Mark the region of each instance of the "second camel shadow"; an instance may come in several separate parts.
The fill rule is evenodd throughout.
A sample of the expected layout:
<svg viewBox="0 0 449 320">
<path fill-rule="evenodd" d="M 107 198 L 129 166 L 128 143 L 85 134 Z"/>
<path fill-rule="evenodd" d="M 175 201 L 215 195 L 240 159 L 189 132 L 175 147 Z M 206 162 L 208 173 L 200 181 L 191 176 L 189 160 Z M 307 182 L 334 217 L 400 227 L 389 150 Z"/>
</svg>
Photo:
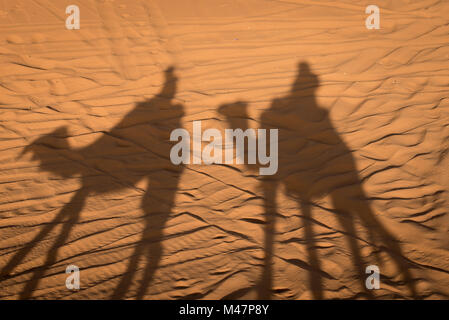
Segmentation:
<svg viewBox="0 0 449 320">
<path fill-rule="evenodd" d="M 262 274 L 257 285 L 258 299 L 271 299 L 273 294 L 273 267 L 274 245 L 276 230 L 276 218 L 278 214 L 276 194 L 279 187 L 283 185 L 288 196 L 296 200 L 300 209 L 303 222 L 304 238 L 301 242 L 306 246 L 308 262 L 297 260 L 298 267 L 307 270 L 309 287 L 314 299 L 324 299 L 323 278 L 333 278 L 322 270 L 315 229 L 317 222 L 312 215 L 311 209 L 315 199 L 329 195 L 333 209 L 349 247 L 353 262 L 362 290 L 360 294 L 368 298 L 375 298 L 371 290 L 366 289 L 365 282 L 368 275 L 364 272 L 367 266 L 362 255 L 359 243 L 362 238 L 357 234 L 356 221 L 360 221 L 367 231 L 368 237 L 367 243 L 372 246 L 376 257 L 380 261 L 379 251 L 386 252 L 402 274 L 403 282 L 408 286 L 411 297 L 416 297 L 415 285 L 410 270 L 412 264 L 403 254 L 400 244 L 378 219 L 369 204 L 361 183 L 351 151 L 346 145 L 332 125 L 327 110 L 318 105 L 316 99 L 316 91 L 320 85 L 318 76 L 312 72 L 308 64 L 302 61 L 298 66 L 298 73 L 289 93 L 285 96 L 274 100 L 269 108 L 261 114 L 260 123 L 263 129 L 278 129 L 278 171 L 273 175 L 260 176 L 260 185 L 263 192 L 265 218 L 264 233 L 264 246 L 265 254 Z M 249 126 L 249 119 L 246 102 L 240 101 L 235 103 L 222 105 L 219 109 L 219 114 L 224 115 L 231 128 L 246 130 Z M 249 170 L 254 170 L 261 165 L 247 165 Z"/>
<path fill-rule="evenodd" d="M 18 249 L 0 271 L 0 281 L 26 273 L 32 273 L 20 294 L 21 299 L 31 299 L 39 283 L 46 274 L 51 266 L 55 265 L 62 248 L 69 240 L 69 236 L 76 224 L 80 222 L 80 216 L 88 196 L 96 195 L 126 189 L 134 189 L 142 194 L 142 206 L 144 224 L 140 239 L 132 244 L 133 252 L 127 264 L 127 268 L 111 296 L 115 299 L 124 298 L 131 287 L 138 272 L 142 272 L 136 295 L 137 300 L 144 298 L 162 257 L 162 243 L 164 226 L 173 208 L 179 181 L 184 167 L 172 164 L 169 157 L 171 147 L 175 143 L 170 141 L 170 131 L 181 127 L 181 120 L 184 114 L 183 105 L 174 103 L 177 87 L 177 79 L 174 68 L 170 67 L 165 72 L 165 81 L 160 92 L 152 98 L 137 104 L 115 127 L 108 131 L 100 132 L 98 139 L 84 147 L 78 148 L 71 147 L 68 140 L 68 131 L 66 127 L 61 127 L 46 135 L 39 138 L 25 148 L 23 153 L 31 152 L 34 158 L 40 162 L 40 169 L 54 174 L 65 179 L 79 176 L 81 185 L 69 202 L 57 213 L 52 221 L 43 225 L 36 236 L 24 246 Z M 46 239 L 59 225 L 63 225 L 46 254 L 43 265 L 14 274 L 12 273 L 38 245 Z M 143 179 L 147 179 L 147 188 L 140 189 L 135 185 Z"/>
</svg>

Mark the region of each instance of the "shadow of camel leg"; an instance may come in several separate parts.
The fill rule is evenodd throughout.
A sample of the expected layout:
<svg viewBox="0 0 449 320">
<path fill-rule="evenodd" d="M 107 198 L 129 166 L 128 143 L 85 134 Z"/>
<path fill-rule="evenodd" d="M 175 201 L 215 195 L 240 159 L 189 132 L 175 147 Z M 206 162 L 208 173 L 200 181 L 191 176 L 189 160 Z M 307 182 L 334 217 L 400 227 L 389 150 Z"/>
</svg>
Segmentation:
<svg viewBox="0 0 449 320">
<path fill-rule="evenodd" d="M 142 208 L 145 213 L 145 217 L 143 218 L 145 221 L 145 225 L 141 238 L 137 244 L 131 257 L 126 271 L 122 277 L 119 283 L 111 297 L 111 299 L 121 299 L 125 297 L 126 293 L 129 289 L 135 276 L 138 271 L 139 266 L 139 262 L 146 256 L 146 252 L 148 249 L 149 244 L 148 243 L 151 232 L 151 224 L 149 220 L 152 219 L 149 210 L 150 204 L 148 204 L 150 196 L 148 189 L 143 197 L 142 204 Z"/>
<path fill-rule="evenodd" d="M 352 255 L 352 261 L 355 269 L 358 275 L 358 279 L 361 287 L 366 295 L 370 298 L 374 298 L 372 292 L 366 288 L 365 281 L 367 276 L 365 272 L 365 268 L 366 266 L 361 254 L 361 250 L 358 244 L 357 239 L 357 234 L 355 226 L 354 216 L 350 213 L 342 208 L 348 201 L 341 200 L 337 198 L 332 198 L 332 202 L 334 207 L 340 224 L 342 228 Z"/>
<path fill-rule="evenodd" d="M 143 237 L 136 246 L 134 251 L 130 259 L 127 269 L 123 275 L 118 285 L 111 296 L 111 299 L 115 299 L 114 300 L 123 298 L 131 285 L 133 279 L 137 271 L 139 262 L 143 254 L 145 248 L 144 247 Z"/>
<path fill-rule="evenodd" d="M 138 270 L 138 265 L 141 259 L 146 259 L 146 264 L 143 270 L 143 276 L 136 295 L 136 299 L 143 299 L 162 258 L 162 245 L 161 240 L 163 237 L 163 230 L 167 220 L 172 210 L 177 189 L 178 178 L 176 173 L 172 173 L 166 171 L 158 173 L 164 176 L 150 177 L 150 182 L 146 192 L 142 200 L 142 208 L 145 213 L 145 226 L 140 240 L 136 247 L 125 274 L 111 297 L 113 299 L 119 299 L 124 297 L 132 284 L 132 281 Z M 157 181 L 161 181 L 170 185 L 162 187 L 157 185 Z"/>
<path fill-rule="evenodd" d="M 140 300 L 144 298 L 148 288 L 159 265 L 159 263 L 162 257 L 162 246 L 160 240 L 156 240 L 157 242 L 150 243 L 148 248 L 149 252 L 145 255 L 148 261 L 145 267 L 142 281 L 136 296 L 136 300 Z"/>
<path fill-rule="evenodd" d="M 14 256 L 0 272 L 0 279 L 8 277 L 11 272 L 16 268 L 37 244 L 44 240 L 47 235 L 57 226 L 57 224 L 62 222 L 66 216 L 70 216 L 72 211 L 79 210 L 75 207 L 79 206 L 80 211 L 82 207 L 81 198 L 82 194 L 82 190 L 79 190 L 69 203 L 65 205 L 63 209 L 58 213 L 51 223 L 49 223 L 39 232 L 40 233 L 24 247 L 17 252 Z M 87 194 L 85 195 L 82 196 L 87 196 Z"/>
<path fill-rule="evenodd" d="M 160 261 L 162 257 L 162 245 L 159 239 L 150 243 L 148 247 L 149 252 L 145 255 L 148 261 L 145 267 L 142 282 L 139 289 L 137 293 L 136 299 L 140 300 L 144 298 L 148 288 L 159 265 Z"/>
<path fill-rule="evenodd" d="M 143 299 L 153 279 L 154 275 L 160 264 L 163 253 L 162 241 L 163 237 L 163 231 L 175 204 L 175 197 L 177 192 L 179 179 L 181 172 L 178 168 L 170 168 L 173 170 L 164 170 L 164 172 L 159 172 L 150 178 L 150 183 L 143 201 L 142 206 L 147 214 L 146 219 L 145 241 L 148 243 L 145 254 L 147 260 L 141 284 L 137 294 L 136 299 Z M 164 181 L 166 185 L 162 186 L 155 183 L 151 183 L 152 179 L 154 181 Z"/>
<path fill-rule="evenodd" d="M 311 218 L 311 214 L 310 205 L 304 201 L 300 201 L 300 205 L 302 213 L 304 217 L 303 222 L 304 227 L 305 239 L 309 262 L 311 269 L 309 272 L 309 283 L 314 299 L 323 299 L 323 291 L 322 278 L 320 274 L 322 272 L 321 269 L 317 251 L 316 246 L 315 236 L 313 230 L 313 224 Z"/>
<path fill-rule="evenodd" d="M 268 179 L 263 180 L 264 207 L 265 213 L 264 247 L 265 253 L 263 264 L 263 270 L 260 281 L 257 286 L 258 294 L 258 299 L 262 299 L 266 300 L 271 299 L 272 292 L 273 272 L 272 273 L 274 239 L 276 212 L 276 194 L 277 182 Z"/>
<path fill-rule="evenodd" d="M 33 239 L 15 254 L 13 257 L 0 272 L 0 279 L 3 280 L 6 278 L 10 277 L 10 273 L 17 267 L 35 246 L 36 244 L 41 242 L 56 226 L 59 223 L 64 219 L 65 213 L 61 211 L 57 215 L 53 221 L 45 226 L 34 239 Z"/>
<path fill-rule="evenodd" d="M 352 212 L 352 217 L 358 216 L 363 225 L 368 231 L 370 238 L 370 243 L 377 248 L 383 248 L 390 256 L 399 269 L 402 274 L 403 278 L 409 289 L 412 297 L 416 298 L 416 291 L 411 273 L 409 269 L 410 263 L 405 257 L 397 239 L 389 233 L 376 217 L 367 201 L 363 191 L 360 186 L 355 186 L 350 192 L 351 196 L 345 195 L 336 196 L 333 199 L 336 209 L 342 209 L 347 212 Z M 359 265 L 363 264 L 359 249 L 355 245 L 351 245 L 354 247 L 353 252 L 355 258 L 354 263 Z M 346 225 L 346 230 L 355 237 L 354 227 Z M 357 267 L 362 269 L 358 272 L 363 274 L 363 280 L 367 276 L 362 267 Z M 364 281 L 362 281 L 363 288 L 365 286 Z M 379 245 L 377 239 L 381 241 Z"/>
<path fill-rule="evenodd" d="M 395 263 L 402 274 L 405 283 L 409 289 L 411 295 L 414 299 L 418 298 L 413 278 L 410 271 L 410 267 L 411 263 L 404 255 L 397 239 L 392 235 L 389 232 L 379 221 L 375 216 L 370 207 L 363 202 L 359 211 L 359 216 L 366 228 L 371 228 L 373 234 L 376 234 L 381 239 L 382 243 L 379 247 L 384 249 L 388 253 Z"/>
<path fill-rule="evenodd" d="M 125 297 L 126 293 L 132 285 L 132 282 L 138 271 L 139 266 L 139 262 L 147 255 L 146 252 L 149 246 L 148 242 L 151 234 L 151 223 L 148 222 L 152 218 L 148 211 L 148 198 L 150 197 L 147 190 L 144 196 L 142 203 L 142 207 L 145 213 L 145 225 L 141 238 L 137 244 L 131 257 L 126 271 L 122 277 L 119 283 L 111 297 L 111 299 L 121 299 Z"/>
<path fill-rule="evenodd" d="M 58 215 L 58 222 L 63 223 L 62 229 L 52 247 L 50 248 L 43 266 L 37 267 L 33 274 L 32 278 L 26 284 L 20 295 L 20 299 L 27 299 L 31 298 L 33 292 L 37 287 L 39 282 L 44 276 L 47 269 L 56 262 L 58 251 L 65 243 L 69 236 L 71 230 L 78 222 L 86 199 L 88 195 L 87 189 L 80 189 L 73 197 L 69 203 L 65 205 Z M 64 221 L 65 217 L 69 218 Z"/>
</svg>

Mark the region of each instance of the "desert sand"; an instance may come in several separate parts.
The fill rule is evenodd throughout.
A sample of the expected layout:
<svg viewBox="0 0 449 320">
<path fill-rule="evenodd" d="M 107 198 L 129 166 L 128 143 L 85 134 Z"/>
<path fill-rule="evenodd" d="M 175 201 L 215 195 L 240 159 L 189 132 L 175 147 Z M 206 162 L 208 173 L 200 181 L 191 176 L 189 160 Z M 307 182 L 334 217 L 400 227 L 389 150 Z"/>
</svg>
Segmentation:
<svg viewBox="0 0 449 320">
<path fill-rule="evenodd" d="M 0 2 L 0 299 L 449 299 L 449 2 L 444 0 L 378 0 L 374 1 L 276 0 L 21 0 Z M 258 164 L 173 164 L 170 160 L 170 131 L 180 127 L 192 132 L 192 122 L 201 120 L 203 128 L 279 129 L 279 170 L 272 176 L 260 176 Z M 376 264 L 380 271 L 380 290 L 367 290 L 365 267 Z M 80 30 L 66 29 L 66 7 L 73 4 L 80 7 Z M 367 29 L 365 8 L 372 3 L 380 7 L 380 29 Z M 80 290 L 68 290 L 66 269 L 71 264 L 80 269 Z"/>
</svg>

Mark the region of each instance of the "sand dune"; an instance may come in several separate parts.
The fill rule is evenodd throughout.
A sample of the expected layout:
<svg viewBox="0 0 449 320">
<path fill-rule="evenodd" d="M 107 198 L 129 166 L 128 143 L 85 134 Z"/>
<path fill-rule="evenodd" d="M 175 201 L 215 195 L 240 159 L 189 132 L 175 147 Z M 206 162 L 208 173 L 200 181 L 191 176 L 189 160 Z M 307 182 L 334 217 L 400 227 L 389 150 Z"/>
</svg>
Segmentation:
<svg viewBox="0 0 449 320">
<path fill-rule="evenodd" d="M 66 8 L 72 1 L 20 0 L 0 3 L 0 299 L 258 299 L 384 299 L 449 299 L 449 94 L 449 3 L 443 0 L 399 1 L 379 0 L 381 29 L 367 30 L 365 8 L 373 1 L 247 0 L 127 0 L 80 0 L 80 30 L 66 30 Z M 259 176 L 258 164 L 197 164 L 175 165 L 170 161 L 170 132 L 181 127 L 192 133 L 193 122 L 200 120 L 205 128 L 279 129 L 279 170 L 272 176 Z M 366 290 L 367 265 L 379 265 L 382 281 L 379 290 Z M 80 270 L 81 290 L 66 289 L 66 266 L 75 264 Z"/>
</svg>

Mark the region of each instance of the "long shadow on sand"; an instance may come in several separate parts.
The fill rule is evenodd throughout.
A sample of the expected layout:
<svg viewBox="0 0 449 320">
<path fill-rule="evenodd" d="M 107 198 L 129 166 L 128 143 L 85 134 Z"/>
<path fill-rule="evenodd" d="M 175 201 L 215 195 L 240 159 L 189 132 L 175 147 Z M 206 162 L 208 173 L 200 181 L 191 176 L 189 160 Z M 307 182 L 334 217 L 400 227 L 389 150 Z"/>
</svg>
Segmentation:
<svg viewBox="0 0 449 320">
<path fill-rule="evenodd" d="M 308 257 L 307 263 L 298 259 L 297 266 L 308 271 L 309 287 L 315 299 L 324 299 L 323 279 L 332 277 L 322 270 L 315 230 L 317 221 L 313 219 L 311 212 L 314 199 L 328 195 L 332 202 L 334 212 L 342 228 L 342 233 L 345 237 L 351 251 L 352 259 L 362 289 L 361 296 L 373 298 L 372 292 L 365 287 L 366 274 L 365 269 L 367 265 L 362 257 L 359 243 L 361 239 L 356 232 L 355 222 L 359 220 L 368 231 L 368 242 L 375 250 L 379 259 L 378 252 L 383 251 L 389 255 L 402 274 L 404 283 L 408 286 L 411 296 L 416 297 L 416 292 L 410 270 L 411 263 L 404 256 L 397 240 L 387 230 L 376 217 L 370 206 L 364 193 L 351 151 L 333 127 L 327 111 L 317 104 L 315 93 L 319 86 L 319 78 L 311 70 L 307 63 L 303 62 L 299 64 L 297 76 L 288 95 L 274 100 L 270 108 L 262 113 L 260 121 L 264 129 L 279 129 L 278 172 L 271 176 L 263 176 L 259 178 L 263 193 L 265 212 L 265 235 L 264 246 L 265 254 L 263 271 L 257 289 L 260 300 L 272 298 L 273 260 L 273 250 L 277 212 L 276 191 L 283 184 L 288 196 L 296 200 L 301 211 L 304 230 L 304 238 L 301 242 L 306 246 Z M 225 116 L 231 127 L 246 130 L 248 126 L 247 102 L 237 102 L 219 107 L 219 113 Z M 252 165 L 247 169 L 257 169 L 258 165 Z"/>
<path fill-rule="evenodd" d="M 20 295 L 21 300 L 30 298 L 48 269 L 56 263 L 59 250 L 65 245 L 71 232 L 80 219 L 80 215 L 88 196 L 128 188 L 134 188 L 137 183 L 143 179 L 148 179 L 148 187 L 142 193 L 142 208 L 144 212 L 144 228 L 140 240 L 136 243 L 126 271 L 112 295 L 116 299 L 125 297 L 138 270 L 142 268 L 138 263 L 143 262 L 142 276 L 137 293 L 137 299 L 143 298 L 162 257 L 161 241 L 165 224 L 174 204 L 174 200 L 183 166 L 173 165 L 169 159 L 170 150 L 173 144 L 170 140 L 170 134 L 173 129 L 181 128 L 181 120 L 184 114 L 183 106 L 173 102 L 176 93 L 177 79 L 173 68 L 168 68 L 165 72 L 165 82 L 161 92 L 151 99 L 140 103 L 130 112 L 111 130 L 102 134 L 96 141 L 82 148 L 71 148 L 67 140 L 68 134 L 66 127 L 58 128 L 53 132 L 36 140 L 26 148 L 24 152 L 32 152 L 35 159 L 40 161 L 41 170 L 54 173 L 63 178 L 69 178 L 79 174 L 82 186 L 56 216 L 52 222 L 44 225 L 34 239 L 17 251 L 0 272 L 0 281 L 10 277 L 10 273 L 23 262 L 27 255 L 56 228 L 62 224 L 62 228 L 46 255 L 44 265 L 25 271 L 32 274 L 31 279 L 27 281 Z"/>
<path fill-rule="evenodd" d="M 70 233 L 78 222 L 88 196 L 134 187 L 140 181 L 148 178 L 148 186 L 142 191 L 142 208 L 144 212 L 144 227 L 140 239 L 134 245 L 134 251 L 111 297 L 115 299 L 125 298 L 138 272 L 142 272 L 139 282 L 136 298 L 143 299 L 162 258 L 161 242 L 165 225 L 173 206 L 183 166 L 173 165 L 169 158 L 170 150 L 175 142 L 169 142 L 172 129 L 181 128 L 181 120 L 184 114 L 183 106 L 174 103 L 177 81 L 173 67 L 165 70 L 165 83 L 160 93 L 151 99 L 140 103 L 122 119 L 120 123 L 88 146 L 81 148 L 73 148 L 69 146 L 67 129 L 62 127 L 30 144 L 24 152 L 31 152 L 41 164 L 41 170 L 54 173 L 65 179 L 80 175 L 81 187 L 50 223 L 44 225 L 37 235 L 26 245 L 18 250 L 0 271 L 0 281 L 13 276 L 12 272 L 22 263 L 28 254 L 54 230 L 63 225 L 51 247 L 47 252 L 43 265 L 23 272 L 32 274 L 20 294 L 21 299 L 31 298 L 39 283 L 51 266 L 57 262 L 58 252 L 67 243 Z M 358 274 L 363 295 L 369 298 L 374 297 L 365 286 L 365 263 L 359 244 L 362 238 L 356 233 L 355 222 L 360 221 L 368 231 L 368 243 L 378 252 L 385 251 L 402 273 L 403 282 L 408 286 L 411 296 L 416 297 L 416 291 L 410 271 L 411 263 L 404 256 L 398 242 L 379 221 L 367 202 L 351 152 L 333 127 L 326 110 L 317 105 L 315 92 L 319 85 L 319 80 L 306 63 L 300 63 L 298 75 L 289 94 L 273 101 L 271 107 L 261 115 L 262 129 L 279 128 L 278 172 L 273 176 L 260 176 L 260 185 L 263 190 L 265 213 L 264 268 L 257 287 L 260 299 L 270 299 L 272 294 L 274 243 L 277 213 L 276 192 L 282 184 L 289 196 L 297 200 L 303 220 L 304 236 L 303 242 L 307 249 L 308 261 L 297 260 L 298 267 L 307 270 L 310 289 L 315 299 L 324 298 L 324 279 L 331 276 L 322 270 L 315 229 L 317 221 L 312 218 L 311 210 L 315 199 L 327 195 L 331 198 L 333 209 L 350 248 L 354 267 Z M 234 104 L 222 106 L 219 111 L 226 116 L 231 127 L 246 130 L 248 126 L 247 104 L 243 101 Z M 251 165 L 250 169 L 257 169 L 259 165 Z"/>
</svg>

